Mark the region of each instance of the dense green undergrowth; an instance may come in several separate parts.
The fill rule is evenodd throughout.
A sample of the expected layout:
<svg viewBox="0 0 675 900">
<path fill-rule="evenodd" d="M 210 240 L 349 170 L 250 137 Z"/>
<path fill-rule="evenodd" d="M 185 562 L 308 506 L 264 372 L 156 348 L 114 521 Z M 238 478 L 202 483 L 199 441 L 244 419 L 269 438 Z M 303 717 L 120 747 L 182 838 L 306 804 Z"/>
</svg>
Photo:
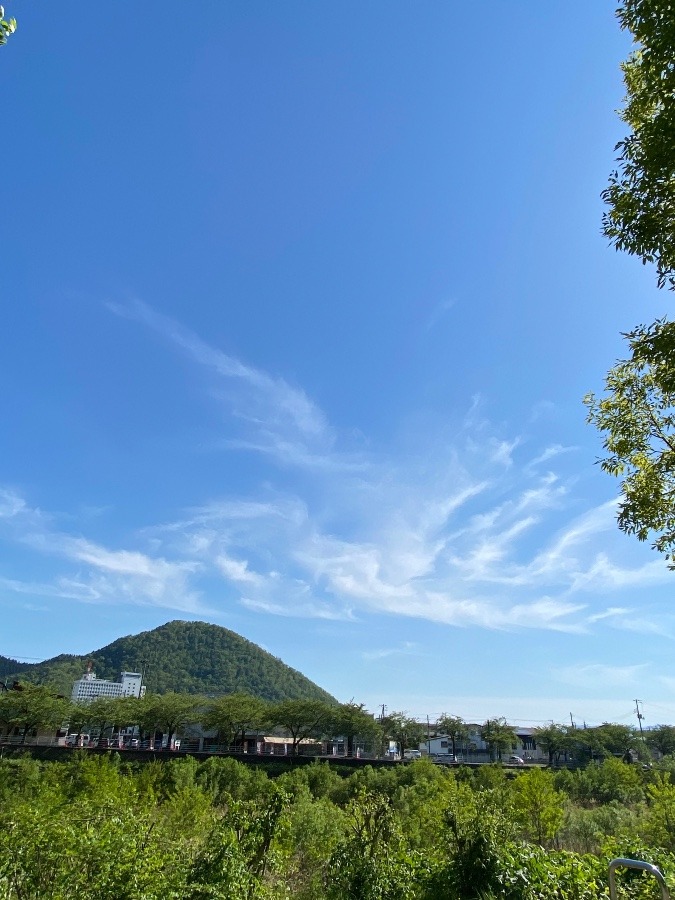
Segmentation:
<svg viewBox="0 0 675 900">
<path fill-rule="evenodd" d="M 452 772 L 423 761 L 381 769 L 365 768 L 343 777 L 324 763 L 298 768 L 271 780 L 265 772 L 223 757 L 200 762 L 192 758 L 130 765 L 117 755 L 103 756 L 81 753 L 62 763 L 43 763 L 28 756 L 0 761 L 0 899 L 7 900 L 60 900 L 67 897 L 102 900 L 154 900 L 224 898 L 323 900 L 462 900 L 501 897 L 511 900 L 589 900 L 608 896 L 607 863 L 614 856 L 631 856 L 657 863 L 675 889 L 675 792 L 667 759 L 660 768 L 644 770 L 613 759 L 574 772 L 534 769 L 509 779 L 498 765 Z M 627 874 L 619 887 L 623 898 L 657 896 L 653 880 Z"/>
</svg>

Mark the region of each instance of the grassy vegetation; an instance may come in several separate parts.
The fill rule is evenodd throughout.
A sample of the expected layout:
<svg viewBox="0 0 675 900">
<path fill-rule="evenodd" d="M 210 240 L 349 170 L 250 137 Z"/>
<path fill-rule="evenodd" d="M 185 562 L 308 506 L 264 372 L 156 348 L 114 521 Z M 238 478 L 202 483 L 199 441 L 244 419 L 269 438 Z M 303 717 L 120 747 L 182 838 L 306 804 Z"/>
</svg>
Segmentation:
<svg viewBox="0 0 675 900">
<path fill-rule="evenodd" d="M 611 759 L 574 772 L 533 769 L 510 779 L 499 765 L 449 771 L 425 761 L 379 769 L 368 767 L 342 776 L 325 763 L 295 768 L 271 779 L 264 771 L 222 757 L 202 762 L 189 758 L 139 764 L 125 762 L 119 755 L 99 756 L 80 752 L 64 763 L 45 763 L 29 757 L 0 760 L 0 896 L 5 900 L 30 900 L 71 897 L 140 900 L 222 898 L 404 900 L 467 900 L 497 896 L 514 900 L 590 900 L 607 896 L 607 862 L 616 855 L 636 856 L 660 864 L 670 884 L 675 887 L 675 788 L 671 781 L 675 759 L 668 758 L 656 768 L 644 769 Z M 648 878 L 631 876 L 621 882 L 621 897 L 653 897 Z"/>
</svg>

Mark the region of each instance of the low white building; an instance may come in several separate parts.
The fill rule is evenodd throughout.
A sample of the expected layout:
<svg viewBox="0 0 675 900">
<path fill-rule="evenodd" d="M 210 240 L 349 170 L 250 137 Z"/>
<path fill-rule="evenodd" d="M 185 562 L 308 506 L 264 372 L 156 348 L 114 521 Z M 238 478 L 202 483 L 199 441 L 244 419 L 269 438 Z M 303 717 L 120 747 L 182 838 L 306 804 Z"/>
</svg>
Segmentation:
<svg viewBox="0 0 675 900">
<path fill-rule="evenodd" d="M 73 702 L 86 703 L 101 697 L 108 698 L 134 697 L 139 698 L 145 696 L 145 687 L 142 683 L 142 673 L 122 672 L 119 681 L 110 681 L 97 678 L 94 672 L 88 670 L 80 679 L 75 681 L 71 696 Z"/>
<path fill-rule="evenodd" d="M 546 761 L 548 757 L 536 743 L 535 734 L 536 729 L 517 726 L 513 726 L 514 738 L 510 748 L 503 751 L 503 756 L 506 760 L 512 753 L 523 757 L 530 761 Z M 487 761 L 488 747 L 481 734 L 481 726 L 477 724 L 467 723 L 467 737 L 456 741 L 455 746 L 458 761 Z M 419 749 L 424 753 L 433 756 L 452 756 L 452 739 L 448 736 L 439 733 L 435 733 L 426 740 L 420 742 Z"/>
</svg>

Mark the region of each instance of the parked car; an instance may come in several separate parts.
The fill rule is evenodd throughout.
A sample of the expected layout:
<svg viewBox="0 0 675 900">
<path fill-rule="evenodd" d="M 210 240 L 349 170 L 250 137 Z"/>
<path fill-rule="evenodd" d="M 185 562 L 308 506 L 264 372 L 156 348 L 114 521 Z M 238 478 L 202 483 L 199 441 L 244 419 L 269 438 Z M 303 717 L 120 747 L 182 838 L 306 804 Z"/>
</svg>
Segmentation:
<svg viewBox="0 0 675 900">
<path fill-rule="evenodd" d="M 407 749 L 404 752 L 404 759 L 409 760 L 417 759 L 421 759 L 422 755 L 421 750 Z"/>
<path fill-rule="evenodd" d="M 515 755 L 511 755 L 509 758 L 509 762 L 510 764 L 519 765 L 523 765 L 525 764 L 523 759 L 519 756 Z"/>
</svg>

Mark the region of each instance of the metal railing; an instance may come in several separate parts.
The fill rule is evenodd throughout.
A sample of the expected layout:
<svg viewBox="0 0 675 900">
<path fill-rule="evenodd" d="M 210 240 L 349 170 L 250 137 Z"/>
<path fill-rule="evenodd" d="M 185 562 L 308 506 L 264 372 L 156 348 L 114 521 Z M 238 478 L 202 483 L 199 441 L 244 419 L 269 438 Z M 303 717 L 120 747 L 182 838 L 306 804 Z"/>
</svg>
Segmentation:
<svg viewBox="0 0 675 900">
<path fill-rule="evenodd" d="M 49 736 L 28 736 L 24 739 L 22 735 L 7 735 L 0 738 L 0 745 L 11 746 L 23 746 L 27 747 L 36 746 L 42 747 L 59 746 L 59 739 Z"/>
<path fill-rule="evenodd" d="M 662 900 L 670 900 L 670 894 L 664 877 L 658 867 L 647 862 L 625 858 L 616 858 L 609 863 L 609 882 L 610 900 L 617 900 L 616 870 L 620 868 L 625 868 L 644 871 L 654 876 L 660 887 Z"/>
</svg>

